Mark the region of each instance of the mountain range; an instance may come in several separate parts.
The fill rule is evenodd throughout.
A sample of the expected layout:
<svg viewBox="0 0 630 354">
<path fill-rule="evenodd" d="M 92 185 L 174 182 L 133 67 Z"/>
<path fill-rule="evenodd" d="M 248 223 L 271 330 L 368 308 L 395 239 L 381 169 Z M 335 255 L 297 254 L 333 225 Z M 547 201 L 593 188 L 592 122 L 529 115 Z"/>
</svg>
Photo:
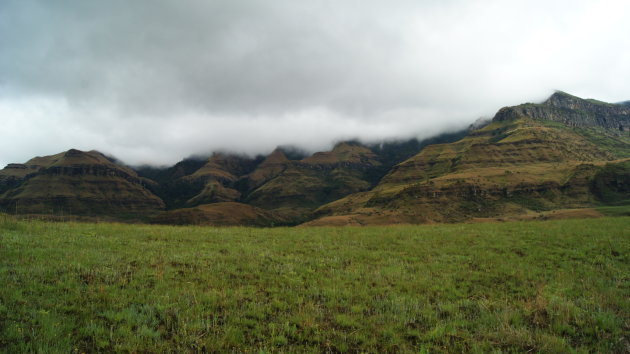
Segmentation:
<svg viewBox="0 0 630 354">
<path fill-rule="evenodd" d="M 100 152 L 71 150 L 54 155 L 34 158 L 22 164 L 10 164 L 0 171 L 0 210 L 14 214 L 46 216 L 178 224 L 272 226 L 277 225 L 353 225 L 407 223 L 453 222 L 517 218 L 583 211 L 596 206 L 630 204 L 630 106 L 628 102 L 613 104 L 590 99 L 582 99 L 563 92 L 557 92 L 542 103 L 529 103 L 500 109 L 492 120 L 471 125 L 469 129 L 420 141 L 416 139 L 378 144 L 364 144 L 357 141 L 340 142 L 330 151 L 307 154 L 295 149 L 280 147 L 267 156 L 252 157 L 226 153 L 215 153 L 206 158 L 188 158 L 168 168 L 126 166 Z"/>
</svg>

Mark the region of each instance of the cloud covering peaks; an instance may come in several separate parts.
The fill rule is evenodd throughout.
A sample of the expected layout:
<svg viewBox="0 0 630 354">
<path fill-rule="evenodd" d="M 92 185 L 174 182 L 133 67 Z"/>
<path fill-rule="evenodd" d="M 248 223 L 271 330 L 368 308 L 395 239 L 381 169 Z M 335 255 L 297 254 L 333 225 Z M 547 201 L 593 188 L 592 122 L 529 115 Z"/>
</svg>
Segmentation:
<svg viewBox="0 0 630 354">
<path fill-rule="evenodd" d="M 491 115 L 502 106 L 543 99 L 555 89 L 614 102 L 630 99 L 630 23 L 626 18 L 630 8 L 628 1 L 490 1 L 323 1 L 133 0 L 90 1 L 4 0 L 0 4 L 0 100 L 0 163 L 21 162 L 35 155 L 52 154 L 69 148 L 96 149 L 116 156 L 129 163 L 169 164 L 191 154 L 223 149 L 246 153 L 265 153 L 280 145 L 294 144 L 312 150 L 327 148 L 333 141 L 346 138 L 372 140 L 428 136 L 468 125 L 480 116 Z"/>
</svg>

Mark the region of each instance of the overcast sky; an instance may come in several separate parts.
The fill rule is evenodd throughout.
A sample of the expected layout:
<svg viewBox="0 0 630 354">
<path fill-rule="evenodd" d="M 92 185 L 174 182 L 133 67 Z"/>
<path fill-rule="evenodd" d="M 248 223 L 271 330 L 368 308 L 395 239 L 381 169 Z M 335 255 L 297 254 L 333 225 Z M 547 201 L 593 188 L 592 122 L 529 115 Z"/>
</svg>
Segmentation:
<svg viewBox="0 0 630 354">
<path fill-rule="evenodd" d="M 34 156 L 52 154 L 72 148 L 101 150 L 131 164 L 170 164 L 192 154 L 224 149 L 247 153 L 267 153 L 277 145 L 294 144 L 310 150 L 327 149 L 334 140 L 357 137 L 369 141 L 392 138 L 423 137 L 466 126 L 481 116 L 491 116 L 502 106 L 542 100 L 557 88 L 579 96 L 614 102 L 630 99 L 630 1 L 476 0 L 355 1 L 121 0 L 96 1 L 74 0 L 0 0 L 0 164 L 25 161 Z"/>
</svg>

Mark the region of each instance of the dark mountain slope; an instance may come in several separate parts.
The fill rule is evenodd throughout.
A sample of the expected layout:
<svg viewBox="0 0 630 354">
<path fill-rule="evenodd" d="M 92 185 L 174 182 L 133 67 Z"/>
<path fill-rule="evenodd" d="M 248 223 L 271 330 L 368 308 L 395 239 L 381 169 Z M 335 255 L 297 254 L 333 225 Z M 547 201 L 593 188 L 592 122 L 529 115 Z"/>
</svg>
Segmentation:
<svg viewBox="0 0 630 354">
<path fill-rule="evenodd" d="M 365 146 L 355 143 L 339 143 L 329 152 L 319 152 L 298 161 L 289 161 L 277 152 L 249 176 L 244 177 L 249 186 L 261 185 L 249 193 L 245 201 L 255 206 L 267 209 L 272 209 L 288 218 L 297 221 L 304 220 L 309 217 L 310 211 L 325 203 L 329 202 L 349 194 L 369 189 L 372 185 L 365 179 L 366 171 L 380 165 L 374 153 Z M 264 183 L 259 183 L 265 179 Z"/>
<path fill-rule="evenodd" d="M 43 157 L 37 157 L 22 165 L 10 165 L 0 172 L 5 181 L 9 175 L 15 183 L 11 188 L 7 188 L 0 197 L 0 208 L 6 211 L 27 214 L 98 216 L 103 216 L 127 219 L 140 219 L 158 212 L 164 207 L 163 202 L 145 187 L 152 181 L 141 178 L 131 169 L 114 163 L 104 155 L 95 151 L 85 152 L 73 149 L 64 153 Z"/>
<path fill-rule="evenodd" d="M 165 171 L 160 174 L 157 170 L 145 169 L 138 172 L 157 181 L 159 185 L 150 187 L 156 194 L 164 199 L 168 209 L 174 209 L 214 203 L 235 202 L 245 203 L 270 210 L 281 217 L 280 223 L 297 223 L 311 218 L 311 211 L 323 204 L 353 193 L 370 189 L 386 174 L 391 166 L 413 155 L 431 141 L 452 141 L 463 133 L 455 133 L 443 135 L 426 141 L 411 140 L 368 145 L 353 141 L 339 143 L 329 152 L 318 152 L 309 156 L 296 149 L 279 147 L 266 157 L 249 158 L 231 154 L 215 154 L 203 163 L 190 170 L 184 175 L 171 173 L 170 177 Z M 213 210 L 225 206 L 234 211 L 233 204 L 214 205 Z M 168 219 L 172 220 L 183 213 L 171 213 Z M 205 222 L 210 223 L 212 213 L 206 213 Z M 172 168 L 168 170 L 179 171 L 182 169 Z"/>
<path fill-rule="evenodd" d="M 237 189 L 237 183 L 240 177 L 249 173 L 261 162 L 262 158 L 251 158 L 237 155 L 220 153 L 214 153 L 200 169 L 189 175 L 182 177 L 180 180 L 191 183 L 203 183 L 204 187 L 194 196 L 186 202 L 186 206 L 191 206 L 211 203 L 237 201 L 241 200 L 241 191 Z"/>
<path fill-rule="evenodd" d="M 156 183 L 148 185 L 148 189 L 164 201 L 166 209 L 172 209 L 185 206 L 187 201 L 195 196 L 204 188 L 204 182 L 193 182 L 180 180 L 183 177 L 191 174 L 199 169 L 205 164 L 207 159 L 199 158 L 187 158 L 168 168 L 160 168 L 148 166 L 142 166 L 135 169 L 138 175 L 155 181 Z"/>
<path fill-rule="evenodd" d="M 169 168 L 165 169 L 142 167 L 137 170 L 140 175 L 156 180 L 157 185 L 149 187 L 153 192 L 164 200 L 167 210 L 198 205 L 206 203 L 233 201 L 240 200 L 242 192 L 238 181 L 241 176 L 250 172 L 262 161 L 262 157 L 251 158 L 238 155 L 223 153 L 214 153 L 211 157 L 204 159 L 192 158 L 186 159 Z"/>
</svg>

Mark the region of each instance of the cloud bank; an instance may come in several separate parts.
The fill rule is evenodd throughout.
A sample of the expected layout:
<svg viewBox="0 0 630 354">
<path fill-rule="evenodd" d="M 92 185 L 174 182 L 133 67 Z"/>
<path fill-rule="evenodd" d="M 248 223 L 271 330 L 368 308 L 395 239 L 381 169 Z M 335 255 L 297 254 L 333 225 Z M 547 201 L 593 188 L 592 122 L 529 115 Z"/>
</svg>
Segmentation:
<svg viewBox="0 0 630 354">
<path fill-rule="evenodd" d="M 112 154 L 129 163 L 171 164 L 186 156 L 221 149 L 252 154 L 270 152 L 275 146 L 293 144 L 312 150 L 325 149 L 336 139 L 357 138 L 369 141 L 394 138 L 423 137 L 466 126 L 481 116 L 490 116 L 502 106 L 543 99 L 555 89 L 614 102 L 630 99 L 630 23 L 625 18 L 630 8 L 628 1 L 462 1 L 330 1 L 138 0 L 134 1 L 28 0 L 3 0 L 0 4 L 0 163 L 22 162 L 35 155 L 51 154 L 71 148 L 95 149 Z"/>
</svg>

